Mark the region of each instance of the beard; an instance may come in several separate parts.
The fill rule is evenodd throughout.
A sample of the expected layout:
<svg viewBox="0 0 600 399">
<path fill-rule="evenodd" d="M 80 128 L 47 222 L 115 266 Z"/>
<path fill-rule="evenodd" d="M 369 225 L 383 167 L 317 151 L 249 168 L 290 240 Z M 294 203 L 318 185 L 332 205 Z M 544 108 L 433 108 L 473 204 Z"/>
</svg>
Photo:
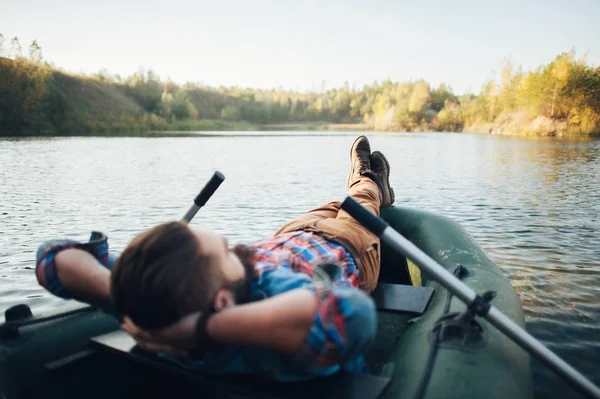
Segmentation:
<svg viewBox="0 0 600 399">
<path fill-rule="evenodd" d="M 255 265 L 254 260 L 256 253 L 254 250 L 243 244 L 237 244 L 232 248 L 232 252 L 238 257 L 244 269 L 244 277 L 230 284 L 228 288 L 233 292 L 237 304 L 241 304 L 249 302 L 251 298 L 251 290 L 255 275 Z"/>
</svg>

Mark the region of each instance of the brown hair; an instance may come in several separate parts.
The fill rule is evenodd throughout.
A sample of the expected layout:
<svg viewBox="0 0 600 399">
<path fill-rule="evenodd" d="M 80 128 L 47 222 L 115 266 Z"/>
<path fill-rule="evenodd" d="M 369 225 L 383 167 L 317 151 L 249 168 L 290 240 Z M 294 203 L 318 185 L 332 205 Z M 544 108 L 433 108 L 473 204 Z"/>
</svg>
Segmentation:
<svg viewBox="0 0 600 399">
<path fill-rule="evenodd" d="M 207 311 L 211 304 L 213 298 L 224 279 L 220 270 L 209 270 L 209 265 L 206 258 L 200 254 L 200 243 L 195 235 L 186 224 L 175 221 L 159 225 L 137 236 L 126 248 L 117 260 L 112 270 L 111 287 L 111 294 L 117 313 L 128 316 L 141 328 L 152 329 L 164 327 L 173 323 L 185 315 L 195 311 Z"/>
</svg>

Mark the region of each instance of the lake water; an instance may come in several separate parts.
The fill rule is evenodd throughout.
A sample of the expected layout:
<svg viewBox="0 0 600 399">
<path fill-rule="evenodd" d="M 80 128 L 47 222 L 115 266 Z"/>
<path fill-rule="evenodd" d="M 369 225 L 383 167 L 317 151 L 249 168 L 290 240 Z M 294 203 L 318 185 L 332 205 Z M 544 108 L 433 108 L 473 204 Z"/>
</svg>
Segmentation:
<svg viewBox="0 0 600 399">
<path fill-rule="evenodd" d="M 357 134 L 271 133 L 216 134 L 193 137 L 0 139 L 0 311 L 18 303 L 28 303 L 36 313 L 50 309 L 62 302 L 38 287 L 33 270 L 36 247 L 46 239 L 64 237 L 85 240 L 92 229 L 108 233 L 111 248 L 120 251 L 136 233 L 161 222 L 182 217 L 200 188 L 216 169 L 226 174 L 226 181 L 192 223 L 196 226 L 229 235 L 231 242 L 243 242 L 266 237 L 289 219 L 320 204 L 345 198 L 349 148 Z M 453 134 L 384 134 L 368 134 L 373 148 L 385 152 L 392 166 L 391 181 L 396 190 L 397 204 L 436 212 L 457 219 L 510 279 L 520 297 L 526 314 L 528 331 L 598 384 L 600 379 L 600 141 L 529 140 L 483 135 Z M 534 362 L 536 397 L 576 397 L 575 393 L 544 367 Z"/>
</svg>

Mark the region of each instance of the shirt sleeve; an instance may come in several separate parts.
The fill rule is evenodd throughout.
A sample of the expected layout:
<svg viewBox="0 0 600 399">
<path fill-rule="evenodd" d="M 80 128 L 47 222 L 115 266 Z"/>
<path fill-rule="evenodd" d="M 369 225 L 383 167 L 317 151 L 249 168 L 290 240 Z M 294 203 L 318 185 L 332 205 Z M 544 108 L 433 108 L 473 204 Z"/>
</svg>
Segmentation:
<svg viewBox="0 0 600 399">
<path fill-rule="evenodd" d="M 339 286 L 314 288 L 317 305 L 317 312 L 309 334 L 302 349 L 298 354 L 298 360 L 317 366 L 327 366 L 337 364 L 345 364 L 365 354 L 374 338 L 377 327 L 377 314 L 373 300 L 365 293 L 356 288 Z"/>
<path fill-rule="evenodd" d="M 308 336 L 303 346 L 296 356 L 296 361 L 310 366 L 321 367 L 344 364 L 356 359 L 367 351 L 376 334 L 377 324 L 377 314 L 374 302 L 369 296 L 358 288 L 336 285 L 315 283 L 310 277 L 302 273 L 296 273 L 280 268 L 275 270 L 270 270 L 259 277 L 255 292 L 262 293 L 261 298 L 270 297 L 297 288 L 307 289 L 315 293 L 315 300 L 317 304 L 317 311 Z"/>
<path fill-rule="evenodd" d="M 36 276 L 40 285 L 56 296 L 67 299 L 73 298 L 62 285 L 58 277 L 55 260 L 57 254 L 63 250 L 72 249 L 80 249 L 90 253 L 98 260 L 100 264 L 110 270 L 116 258 L 114 254 L 109 254 L 107 237 L 103 233 L 93 232 L 89 242 L 83 243 L 72 240 L 52 240 L 44 242 L 38 249 L 36 259 Z"/>
</svg>

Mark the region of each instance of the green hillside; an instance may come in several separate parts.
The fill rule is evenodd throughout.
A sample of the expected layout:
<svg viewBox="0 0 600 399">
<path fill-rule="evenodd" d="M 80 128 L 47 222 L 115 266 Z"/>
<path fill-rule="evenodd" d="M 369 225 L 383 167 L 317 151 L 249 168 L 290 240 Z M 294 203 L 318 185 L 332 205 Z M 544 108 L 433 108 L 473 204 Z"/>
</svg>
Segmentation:
<svg viewBox="0 0 600 399">
<path fill-rule="evenodd" d="M 138 126 L 138 122 L 146 113 L 141 106 L 116 87 L 102 82 L 97 79 L 73 76 L 56 71 L 52 71 L 48 84 L 51 99 L 49 103 L 54 108 L 49 115 L 53 122 L 53 128 L 58 132 L 76 132 L 80 129 L 91 131 L 105 128 L 109 129 L 134 128 Z"/>
</svg>

